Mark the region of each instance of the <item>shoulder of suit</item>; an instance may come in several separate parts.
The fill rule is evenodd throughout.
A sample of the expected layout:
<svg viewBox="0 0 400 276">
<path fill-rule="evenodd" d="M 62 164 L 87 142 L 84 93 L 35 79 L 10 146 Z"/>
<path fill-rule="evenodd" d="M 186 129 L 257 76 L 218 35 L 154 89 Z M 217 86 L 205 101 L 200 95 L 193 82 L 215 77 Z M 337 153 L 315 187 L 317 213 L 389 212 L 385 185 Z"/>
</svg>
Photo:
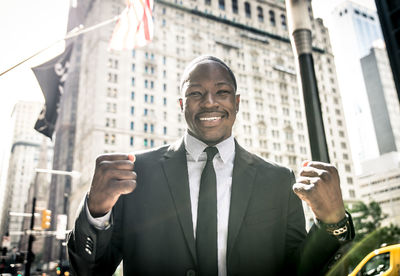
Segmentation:
<svg viewBox="0 0 400 276">
<path fill-rule="evenodd" d="M 177 151 L 180 147 L 182 144 L 183 140 L 181 139 L 180 139 L 175 142 L 171 144 L 168 144 L 153 148 L 149 149 L 141 150 L 133 152 L 137 159 L 140 158 L 138 159 L 149 157 L 160 156 L 164 154 L 165 152 L 170 151 Z"/>
<path fill-rule="evenodd" d="M 266 169 L 273 169 L 287 172 L 291 173 L 292 171 L 291 169 L 285 166 L 284 165 L 273 161 L 260 156 L 254 153 L 249 152 L 238 144 L 237 143 L 236 153 L 243 154 L 247 155 L 252 161 L 256 166 L 259 166 Z"/>
<path fill-rule="evenodd" d="M 159 155 L 165 153 L 171 145 L 165 145 L 161 146 L 149 149 L 135 151 L 134 154 L 138 160 L 139 157 L 139 159 L 145 157 L 154 155 Z"/>
</svg>

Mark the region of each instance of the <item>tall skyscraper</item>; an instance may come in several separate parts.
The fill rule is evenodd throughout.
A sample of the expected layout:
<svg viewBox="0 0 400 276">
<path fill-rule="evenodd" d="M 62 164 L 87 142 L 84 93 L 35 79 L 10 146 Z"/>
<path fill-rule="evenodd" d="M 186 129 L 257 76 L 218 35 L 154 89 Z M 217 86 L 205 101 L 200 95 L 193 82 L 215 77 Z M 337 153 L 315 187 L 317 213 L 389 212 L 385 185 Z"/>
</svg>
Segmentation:
<svg viewBox="0 0 400 276">
<path fill-rule="evenodd" d="M 81 56 L 77 101 L 76 126 L 73 157 L 73 170 L 82 172 L 81 180 L 73 182 L 70 200 L 70 227 L 79 203 L 89 188 L 97 155 L 108 152 L 133 152 L 160 146 L 174 141 L 183 134 L 186 128 L 184 119 L 177 102 L 180 95 L 179 82 L 185 66 L 191 59 L 202 54 L 211 54 L 223 58 L 234 72 L 238 82 L 238 91 L 241 95 L 240 109 L 234 129 L 234 136 L 245 148 L 265 158 L 285 164 L 297 171 L 303 160 L 310 159 L 310 153 L 302 93 L 298 89 L 293 52 L 289 41 L 284 1 L 278 0 L 266 2 L 256 1 L 177 1 L 157 0 L 154 7 L 155 35 L 153 42 L 146 47 L 130 51 L 106 51 L 114 26 L 112 25 L 82 35 Z M 354 175 L 341 99 L 336 78 L 336 72 L 328 32 L 321 20 L 314 20 L 310 6 L 310 16 L 313 22 L 314 55 L 324 121 L 331 161 L 339 168 L 344 198 L 355 198 Z M 124 1 L 93 1 L 84 24 L 88 26 L 117 16 L 124 8 Z"/>
<path fill-rule="evenodd" d="M 77 115 L 76 115 L 81 69 L 80 63 L 81 61 L 82 35 L 74 39 L 68 40 L 66 44 L 74 43 L 73 49 L 71 55 L 68 76 L 64 84 L 64 92 L 60 102 L 60 107 L 57 121 L 55 138 L 54 153 L 54 158 L 52 168 L 56 170 L 67 171 L 72 171 Z M 68 197 L 70 193 L 72 180 L 71 176 L 57 175 L 52 175 L 49 194 L 48 207 L 52 212 L 53 217 L 57 217 L 58 214 L 66 214 L 69 208 L 68 203 Z M 68 32 L 78 27 L 84 23 L 84 19 L 92 4 L 92 0 L 76 0 L 69 2 L 71 3 L 69 12 L 67 28 Z M 59 262 L 60 259 L 65 260 L 65 246 L 62 245 L 64 241 L 56 240 L 54 236 L 48 236 L 45 241 L 44 262 Z M 50 230 L 56 231 L 55 224 L 52 224 Z"/>
<path fill-rule="evenodd" d="M 332 10 L 330 21 L 330 31 L 332 39 L 332 45 L 335 55 L 335 61 L 338 71 L 339 86 L 343 100 L 347 122 L 349 127 L 348 130 L 353 156 L 355 163 L 356 169 L 360 174 L 360 161 L 376 157 L 379 155 L 373 123 L 360 62 L 361 57 L 368 55 L 374 41 L 378 39 L 382 39 L 378 18 L 375 12 L 351 1 L 345 1 Z"/>
<path fill-rule="evenodd" d="M 371 49 L 369 54 L 361 59 L 361 64 L 373 120 L 375 130 L 375 134 L 377 141 L 380 155 L 394 151 L 400 151 L 400 105 L 397 99 L 396 90 L 391 69 L 383 41 L 380 41 L 380 43 L 376 43 Z"/>
<path fill-rule="evenodd" d="M 18 247 L 21 236 L 20 234 L 12 234 L 22 230 L 23 217 L 19 216 L 10 216 L 8 212 L 16 212 L 23 213 L 25 210 L 25 205 L 28 199 L 28 191 L 30 186 L 34 180 L 35 170 L 38 164 L 40 150 L 40 146 L 43 142 L 48 144 L 47 161 L 51 167 L 53 146 L 50 140 L 37 132 L 33 127 L 42 107 L 42 103 L 32 102 L 18 102 L 15 106 L 12 114 L 13 128 L 12 144 L 8 170 L 7 183 L 5 191 L 6 196 L 4 200 L 2 211 L 3 213 L 1 227 L 1 236 L 8 232 L 11 234 L 11 247 Z"/>
<path fill-rule="evenodd" d="M 378 13 L 382 28 L 383 33 L 393 74 L 394 81 L 397 89 L 398 98 L 400 101 L 400 22 L 398 19 L 400 16 L 400 1 L 386 0 L 375 0 L 376 5 Z"/>
</svg>

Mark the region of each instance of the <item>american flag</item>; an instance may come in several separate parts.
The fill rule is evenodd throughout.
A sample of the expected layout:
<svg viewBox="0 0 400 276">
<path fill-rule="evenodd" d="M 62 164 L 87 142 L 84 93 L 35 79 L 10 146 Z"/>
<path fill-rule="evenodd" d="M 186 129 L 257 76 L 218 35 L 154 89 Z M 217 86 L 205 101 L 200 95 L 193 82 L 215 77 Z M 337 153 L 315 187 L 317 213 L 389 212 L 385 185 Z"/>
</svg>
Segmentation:
<svg viewBox="0 0 400 276">
<path fill-rule="evenodd" d="M 109 50 L 127 50 L 144 46 L 152 40 L 154 34 L 154 30 L 152 15 L 154 0 L 127 0 L 127 6 L 120 15 L 113 33 L 109 46 Z"/>
</svg>

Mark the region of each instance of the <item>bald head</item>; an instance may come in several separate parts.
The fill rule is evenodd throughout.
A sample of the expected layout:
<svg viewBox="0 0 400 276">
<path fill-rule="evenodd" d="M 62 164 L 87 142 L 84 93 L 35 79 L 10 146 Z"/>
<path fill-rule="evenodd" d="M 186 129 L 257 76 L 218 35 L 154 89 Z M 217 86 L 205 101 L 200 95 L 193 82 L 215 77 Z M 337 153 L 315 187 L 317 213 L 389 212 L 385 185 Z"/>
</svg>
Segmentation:
<svg viewBox="0 0 400 276">
<path fill-rule="evenodd" d="M 180 90 L 182 91 L 183 86 L 188 79 L 194 67 L 199 64 L 209 62 L 215 62 L 219 64 L 224 68 L 226 69 L 229 74 L 230 78 L 232 79 L 232 83 L 236 93 L 237 87 L 236 79 L 232 71 L 229 67 L 229 66 L 225 64 L 222 60 L 216 57 L 209 55 L 204 55 L 198 57 L 194 59 L 187 65 L 181 78 L 180 85 Z"/>
</svg>

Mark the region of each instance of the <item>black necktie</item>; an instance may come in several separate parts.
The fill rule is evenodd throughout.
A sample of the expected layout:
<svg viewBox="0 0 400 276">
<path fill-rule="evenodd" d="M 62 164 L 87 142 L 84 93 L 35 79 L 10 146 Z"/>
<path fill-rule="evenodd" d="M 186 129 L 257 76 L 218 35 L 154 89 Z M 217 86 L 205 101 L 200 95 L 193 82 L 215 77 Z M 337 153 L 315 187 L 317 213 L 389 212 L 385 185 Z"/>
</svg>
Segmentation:
<svg viewBox="0 0 400 276">
<path fill-rule="evenodd" d="M 217 239 L 217 203 L 216 180 L 216 176 L 213 164 L 213 158 L 219 150 L 215 147 L 208 147 L 204 150 L 207 154 L 207 161 L 201 176 L 200 187 L 198 202 L 198 212 L 196 232 L 196 245 L 200 276 L 214 276 L 218 275 Z"/>
</svg>

